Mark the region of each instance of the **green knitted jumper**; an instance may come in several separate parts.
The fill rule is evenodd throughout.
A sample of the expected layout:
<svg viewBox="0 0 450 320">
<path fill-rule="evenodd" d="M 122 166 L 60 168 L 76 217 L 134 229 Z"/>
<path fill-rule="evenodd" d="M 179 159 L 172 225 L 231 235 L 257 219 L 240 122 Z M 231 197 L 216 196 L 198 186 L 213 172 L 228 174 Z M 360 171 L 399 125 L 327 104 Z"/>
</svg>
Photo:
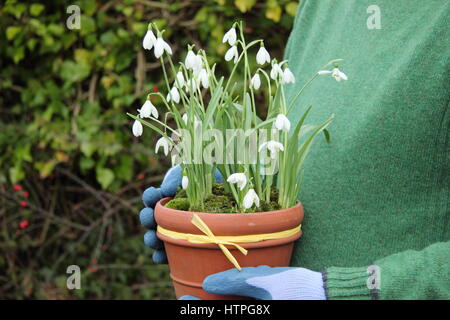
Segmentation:
<svg viewBox="0 0 450 320">
<path fill-rule="evenodd" d="M 321 66 L 335 58 L 343 58 L 339 68 L 349 77 L 348 81 L 338 82 L 328 74 L 319 76 L 304 92 L 289 117 L 294 124 L 309 104 L 314 105 L 307 123 L 319 124 L 334 112 L 336 118 L 330 126 L 331 144 L 327 145 L 324 138 L 318 137 L 304 165 L 304 176 L 300 197 L 305 209 L 302 238 L 297 243 L 291 264 L 318 271 L 324 269 L 326 291 L 330 299 L 342 298 L 419 299 L 450 299 L 449 197 L 450 193 L 450 125 L 449 101 L 450 83 L 450 63 L 449 30 L 450 2 L 443 0 L 302 0 L 286 51 L 289 67 L 296 77 L 296 83 L 286 85 L 288 101 Z M 369 265 L 377 265 L 379 269 L 369 280 L 378 279 L 374 285 L 368 286 Z"/>
</svg>

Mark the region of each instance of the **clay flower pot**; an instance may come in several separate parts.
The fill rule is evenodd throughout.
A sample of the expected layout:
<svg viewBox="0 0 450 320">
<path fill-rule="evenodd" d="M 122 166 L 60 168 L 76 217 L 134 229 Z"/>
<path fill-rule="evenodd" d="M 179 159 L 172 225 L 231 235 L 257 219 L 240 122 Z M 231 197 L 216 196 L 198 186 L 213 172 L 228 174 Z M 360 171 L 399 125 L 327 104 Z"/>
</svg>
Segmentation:
<svg viewBox="0 0 450 320">
<path fill-rule="evenodd" d="M 233 264 L 227 258 L 216 243 L 195 243 L 166 236 L 158 232 L 158 236 L 164 243 L 169 265 L 171 278 L 173 282 L 177 299 L 185 294 L 205 299 L 239 299 L 240 297 L 210 294 L 202 289 L 202 282 L 208 275 L 234 268 Z M 304 216 L 303 208 L 300 202 L 294 207 L 270 212 L 224 214 L 195 212 L 205 223 L 215 236 L 237 236 L 274 233 L 292 229 L 300 225 Z M 236 259 L 241 267 L 265 265 L 274 267 L 289 266 L 294 243 L 301 235 L 301 229 L 293 235 L 278 239 L 265 240 L 257 242 L 239 243 L 240 246 L 248 250 L 248 254 L 244 255 L 232 245 L 225 245 Z M 205 235 L 191 222 L 194 212 L 182 211 L 168 208 L 164 206 L 171 198 L 165 198 L 157 203 L 155 210 L 155 218 L 158 225 L 165 229 L 181 233 Z"/>
</svg>

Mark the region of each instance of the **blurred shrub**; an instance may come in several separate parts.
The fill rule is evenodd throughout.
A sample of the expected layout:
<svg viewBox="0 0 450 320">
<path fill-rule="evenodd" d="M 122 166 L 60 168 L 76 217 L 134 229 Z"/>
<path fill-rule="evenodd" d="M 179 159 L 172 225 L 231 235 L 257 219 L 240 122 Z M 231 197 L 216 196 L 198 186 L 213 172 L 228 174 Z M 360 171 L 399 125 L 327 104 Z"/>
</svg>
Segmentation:
<svg viewBox="0 0 450 320">
<path fill-rule="evenodd" d="M 137 216 L 140 204 L 140 192 L 150 184 L 157 184 L 168 163 L 153 152 L 155 138 L 148 129 L 138 141 L 131 134 L 131 120 L 124 114 L 140 108 L 148 92 L 159 90 L 163 82 L 159 64 L 150 53 L 144 52 L 141 46 L 148 22 L 153 21 L 166 30 L 165 36 L 173 47 L 176 60 L 185 58 L 187 43 L 206 49 L 211 63 L 217 62 L 222 71 L 229 67 L 222 59 L 227 48 L 220 40 L 234 21 L 244 19 L 248 39 L 263 38 L 272 55 L 280 59 L 296 12 L 297 1 L 285 0 L 176 0 L 160 1 L 138 0 L 88 0 L 72 1 L 81 9 L 81 29 L 69 30 L 66 26 L 68 1 L 29 1 L 7 0 L 0 3 L 0 186 L 0 250 L 0 269 L 6 270 L 7 277 L 0 275 L 0 297 L 19 298 L 31 297 L 46 298 L 158 298 L 173 297 L 167 279 L 167 267 L 150 266 L 149 250 L 143 250 L 142 235 Z M 86 276 L 91 278 L 75 296 L 68 295 L 65 285 L 65 266 L 75 263 L 81 266 Z M 27 197 L 8 186 L 19 182 L 26 191 Z"/>
</svg>

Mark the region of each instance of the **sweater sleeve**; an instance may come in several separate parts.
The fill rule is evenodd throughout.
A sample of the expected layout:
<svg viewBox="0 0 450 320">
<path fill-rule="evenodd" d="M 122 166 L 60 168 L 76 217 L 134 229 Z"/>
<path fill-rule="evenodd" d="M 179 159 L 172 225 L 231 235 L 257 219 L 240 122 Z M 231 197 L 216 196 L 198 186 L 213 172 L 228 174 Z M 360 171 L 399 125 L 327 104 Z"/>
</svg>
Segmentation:
<svg viewBox="0 0 450 320">
<path fill-rule="evenodd" d="M 323 272 L 325 290 L 328 299 L 450 299 L 450 242 L 437 242 L 420 251 L 409 250 L 391 255 L 378 260 L 371 266 L 351 268 L 331 267 Z"/>
</svg>

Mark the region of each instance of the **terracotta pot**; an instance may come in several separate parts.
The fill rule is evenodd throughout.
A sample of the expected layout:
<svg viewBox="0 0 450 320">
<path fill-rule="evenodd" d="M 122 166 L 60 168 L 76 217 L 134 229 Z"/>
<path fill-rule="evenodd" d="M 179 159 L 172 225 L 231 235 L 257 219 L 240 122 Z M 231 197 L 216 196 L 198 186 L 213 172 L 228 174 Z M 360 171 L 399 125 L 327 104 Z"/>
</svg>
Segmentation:
<svg viewBox="0 0 450 320">
<path fill-rule="evenodd" d="M 217 244 L 197 244 L 182 240 L 173 239 L 163 235 L 158 232 L 158 236 L 164 243 L 169 265 L 171 278 L 173 282 L 177 298 L 187 294 L 204 299 L 238 299 L 242 297 L 209 294 L 202 289 L 202 283 L 204 278 L 211 274 L 234 268 L 232 264 L 225 256 Z M 207 213 L 195 212 L 208 226 L 215 236 L 230 236 L 272 233 L 288 230 L 296 227 L 302 222 L 304 214 L 300 201 L 295 207 L 269 212 L 227 214 Z M 289 266 L 294 243 L 301 235 L 301 231 L 294 235 L 286 238 L 247 243 L 238 243 L 248 251 L 248 255 L 244 255 L 238 250 L 232 246 L 226 246 L 242 267 L 265 265 L 274 267 Z M 169 230 L 184 233 L 203 234 L 198 228 L 191 223 L 193 212 L 183 211 L 171 209 L 164 206 L 171 198 L 165 198 L 157 203 L 155 210 L 155 218 L 158 225 Z"/>
</svg>

